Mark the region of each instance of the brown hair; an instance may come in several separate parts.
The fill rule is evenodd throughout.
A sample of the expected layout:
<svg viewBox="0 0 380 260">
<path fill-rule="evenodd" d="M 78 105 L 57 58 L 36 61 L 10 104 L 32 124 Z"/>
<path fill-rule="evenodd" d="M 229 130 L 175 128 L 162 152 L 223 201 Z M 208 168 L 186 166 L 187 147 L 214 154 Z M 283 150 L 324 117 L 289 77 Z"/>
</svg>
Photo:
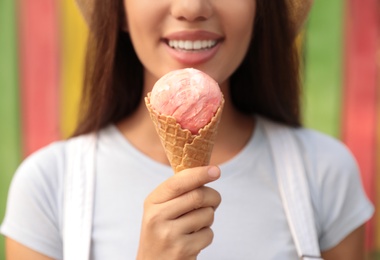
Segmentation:
<svg viewBox="0 0 380 260">
<path fill-rule="evenodd" d="M 300 126 L 300 114 L 299 67 L 297 53 L 294 42 L 296 34 L 289 17 L 289 12 L 285 0 L 279 1 L 257 0 L 257 9 L 254 35 L 247 54 L 242 63 L 231 77 L 230 82 L 231 99 L 234 105 L 241 112 L 247 114 L 258 114 L 292 126 Z M 98 130 L 111 123 L 115 123 L 132 114 L 142 100 L 143 84 L 143 67 L 133 48 L 129 35 L 120 29 L 124 19 L 123 8 L 123 2 L 119 1 L 95 1 L 93 16 L 89 38 L 86 62 L 84 86 L 82 98 L 80 122 L 75 132 L 74 136 Z"/>
</svg>

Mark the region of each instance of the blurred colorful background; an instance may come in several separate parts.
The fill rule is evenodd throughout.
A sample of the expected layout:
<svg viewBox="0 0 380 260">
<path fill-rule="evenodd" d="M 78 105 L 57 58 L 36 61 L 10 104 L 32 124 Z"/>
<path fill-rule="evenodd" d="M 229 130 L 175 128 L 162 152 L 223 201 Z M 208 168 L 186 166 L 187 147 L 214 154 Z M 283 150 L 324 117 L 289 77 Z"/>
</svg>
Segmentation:
<svg viewBox="0 0 380 260">
<path fill-rule="evenodd" d="M 0 0 L 0 222 L 4 216 L 7 193 L 12 176 L 22 159 L 37 149 L 55 140 L 68 137 L 75 127 L 83 72 L 85 46 L 88 29 L 77 9 L 74 0 Z M 368 196 L 376 206 L 380 201 L 380 158 L 380 0 L 316 0 L 305 28 L 300 37 L 300 47 L 304 61 L 303 79 L 304 83 L 304 121 L 306 126 L 319 130 L 342 140 L 352 150 L 358 161 L 362 174 L 362 180 Z M 380 249 L 380 216 L 376 214 L 367 225 L 366 245 L 372 259 L 380 259 L 376 254 Z M 4 259 L 4 238 L 0 236 L 0 259 Z"/>
</svg>

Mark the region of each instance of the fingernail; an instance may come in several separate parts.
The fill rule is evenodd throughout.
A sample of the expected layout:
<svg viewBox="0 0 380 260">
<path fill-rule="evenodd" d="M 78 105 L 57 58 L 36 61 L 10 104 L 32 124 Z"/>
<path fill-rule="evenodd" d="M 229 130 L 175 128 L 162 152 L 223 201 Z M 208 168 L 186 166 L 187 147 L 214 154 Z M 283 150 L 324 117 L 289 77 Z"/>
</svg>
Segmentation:
<svg viewBox="0 0 380 260">
<path fill-rule="evenodd" d="M 219 168 L 215 166 L 210 166 L 212 167 L 209 167 L 208 171 L 208 175 L 214 179 L 219 177 L 220 173 L 220 172 Z"/>
</svg>

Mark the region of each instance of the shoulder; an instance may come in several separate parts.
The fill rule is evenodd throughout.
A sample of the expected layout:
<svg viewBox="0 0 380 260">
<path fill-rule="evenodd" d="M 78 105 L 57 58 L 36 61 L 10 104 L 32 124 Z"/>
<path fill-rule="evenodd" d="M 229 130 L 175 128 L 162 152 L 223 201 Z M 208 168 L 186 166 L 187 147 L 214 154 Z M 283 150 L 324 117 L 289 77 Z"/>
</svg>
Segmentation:
<svg viewBox="0 0 380 260">
<path fill-rule="evenodd" d="M 65 149 L 68 141 L 57 141 L 46 146 L 40 149 L 33 153 L 24 160 L 20 165 L 14 177 L 14 182 L 21 178 L 27 180 L 35 182 L 42 179 L 35 178 L 38 176 L 43 177 L 43 180 L 54 179 L 58 177 L 57 174 L 61 172 L 64 168 L 66 156 Z"/>
<path fill-rule="evenodd" d="M 369 219 L 373 213 L 373 206 L 366 196 L 361 180 L 361 177 L 358 165 L 352 153 L 344 143 L 335 138 L 314 130 L 305 128 L 293 128 L 279 124 L 275 124 L 280 128 L 287 129 L 294 138 L 304 164 L 305 172 L 308 182 L 313 209 L 314 211 L 321 249 L 324 250 L 331 248 L 336 245 L 346 236 Z"/>
<path fill-rule="evenodd" d="M 294 128 L 275 123 L 275 128 L 282 129 L 286 129 L 294 138 L 302 159 L 309 187 L 312 205 L 314 211 L 321 249 L 326 250 L 336 245 L 346 236 L 356 228 L 366 222 L 373 215 L 373 206 L 366 195 L 361 182 L 361 177 L 358 165 L 353 155 L 346 145 L 339 140 L 335 138 L 314 130 L 305 128 Z M 264 124 L 273 124 L 273 122 L 267 120 L 263 120 Z"/>
<path fill-rule="evenodd" d="M 312 164 L 318 163 L 318 167 L 322 170 L 324 169 L 327 170 L 333 168 L 357 169 L 356 161 L 353 155 L 347 146 L 341 141 L 333 137 L 317 131 L 311 129 L 303 128 L 299 128 L 295 129 L 291 129 L 298 142 L 301 151 L 305 157 L 307 163 Z"/>
<path fill-rule="evenodd" d="M 70 147 L 72 143 L 76 144 L 83 139 L 83 136 L 67 140 L 54 142 L 40 149 L 29 156 L 21 163 L 13 177 L 9 191 L 6 213 L 4 220 L 1 226 L 1 233 L 34 250 L 57 259 L 61 259 L 62 255 L 62 243 L 61 239 L 63 219 L 63 200 L 64 186 L 69 158 L 72 157 L 73 151 Z"/>
<path fill-rule="evenodd" d="M 26 158 L 21 164 L 17 172 L 30 171 L 28 170 L 49 173 L 61 171 L 65 169 L 65 165 L 69 156 L 69 154 L 73 152 L 75 148 L 85 146 L 92 141 L 93 136 L 89 134 L 71 138 L 66 140 L 56 141 L 36 151 Z"/>
<path fill-rule="evenodd" d="M 32 200 L 41 204 L 39 205 L 51 205 L 50 202 L 57 206 L 57 213 L 59 213 L 62 201 L 65 176 L 68 168 L 68 164 L 71 158 L 81 152 L 80 149 L 74 150 L 81 145 L 85 144 L 84 140 L 88 137 L 86 136 L 81 136 L 66 140 L 56 141 L 36 151 L 29 156 L 20 164 L 13 177 L 10 187 L 9 195 L 10 201 L 19 200 L 25 201 Z M 74 148 L 73 144 L 77 145 Z"/>
<path fill-rule="evenodd" d="M 309 180 L 310 191 L 316 217 L 321 249 L 326 250 L 335 246 L 358 227 L 368 221 L 373 214 L 374 208 L 367 196 L 363 186 L 359 166 L 354 156 L 345 144 L 334 138 L 310 129 L 300 129 L 294 131 L 300 144 L 304 159 L 306 172 Z"/>
<path fill-rule="evenodd" d="M 40 149 L 33 153 L 24 160 L 19 167 L 16 173 L 18 175 L 24 172 L 33 172 L 41 174 L 46 174 L 53 178 L 54 173 L 63 173 L 66 169 L 68 160 L 73 157 L 73 153 L 78 154 L 85 153 L 89 146 L 93 145 L 96 141 L 95 135 L 91 134 L 87 134 L 68 139 L 54 142 Z"/>
<path fill-rule="evenodd" d="M 336 138 L 315 130 L 303 127 L 291 127 L 279 124 L 276 125 L 279 127 L 285 129 L 293 136 L 304 165 L 305 170 L 310 186 L 312 192 L 319 196 L 319 195 L 323 196 L 323 193 L 337 184 L 345 188 L 349 188 L 349 183 L 356 183 L 357 187 L 361 186 L 360 173 L 358 165 L 356 160 L 352 153 L 349 149 L 343 142 Z"/>
<path fill-rule="evenodd" d="M 33 153 L 22 162 L 14 174 L 10 187 L 9 194 L 9 202 L 16 201 L 33 201 L 33 203 L 40 203 L 40 205 L 47 205 L 51 203 L 58 206 L 61 202 L 63 189 L 64 176 L 66 167 L 66 153 L 67 141 L 57 141 L 42 148 Z M 60 208 L 56 208 L 57 211 Z"/>
<path fill-rule="evenodd" d="M 360 170 L 355 157 L 346 145 L 341 141 L 333 137 L 317 131 L 305 128 L 299 128 L 291 130 L 298 143 L 299 150 L 303 159 L 305 169 L 308 179 L 312 195 L 321 208 L 321 200 L 326 199 L 332 199 L 340 191 L 344 197 L 343 193 L 352 191 L 353 189 L 358 190 L 362 190 L 361 177 Z M 339 191 L 335 190 L 339 186 Z"/>
<path fill-rule="evenodd" d="M 335 198 L 335 203 L 339 202 L 336 196 L 342 197 L 341 203 L 350 203 L 349 200 L 359 200 L 352 198 L 351 194 L 356 194 L 357 197 L 362 199 L 361 203 L 357 203 L 363 205 L 368 203 L 362 183 L 360 169 L 355 157 L 346 145 L 341 141 L 335 138 L 314 130 L 302 128 L 292 130 L 292 131 L 298 143 L 299 149 L 304 162 L 304 166 L 309 183 L 310 189 L 316 208 L 320 211 L 330 211 L 324 206 L 328 205 L 327 201 L 333 201 Z"/>
<path fill-rule="evenodd" d="M 357 169 L 357 167 L 355 159 L 351 152 L 345 144 L 336 138 L 309 128 L 303 127 L 292 127 L 279 123 L 274 122 L 264 118 L 259 118 L 260 122 L 265 126 L 269 125 L 278 130 L 286 130 L 293 138 L 296 142 L 297 147 L 300 152 L 305 164 L 310 166 L 313 165 L 322 171 L 334 168 L 352 168 Z"/>
<path fill-rule="evenodd" d="M 59 234 L 60 234 L 62 225 L 61 219 L 62 209 L 62 195 L 65 159 L 65 146 L 66 142 L 62 141 L 53 143 L 35 152 L 29 156 L 21 163 L 13 177 L 9 191 L 6 212 L 1 228 L 1 233 L 6 236 L 34 250 L 58 259 L 61 257 L 61 246 Z"/>
</svg>

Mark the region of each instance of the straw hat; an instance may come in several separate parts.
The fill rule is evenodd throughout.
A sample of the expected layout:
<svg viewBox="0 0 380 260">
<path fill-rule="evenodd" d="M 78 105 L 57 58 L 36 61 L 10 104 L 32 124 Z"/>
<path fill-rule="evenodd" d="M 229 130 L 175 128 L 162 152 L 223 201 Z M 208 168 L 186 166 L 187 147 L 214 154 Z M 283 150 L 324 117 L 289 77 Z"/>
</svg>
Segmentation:
<svg viewBox="0 0 380 260">
<path fill-rule="evenodd" d="M 314 0 L 287 0 L 288 3 L 290 7 L 291 16 L 294 24 L 297 31 L 299 31 L 305 21 L 312 6 Z"/>
<path fill-rule="evenodd" d="M 289 5 L 292 18 L 293 22 L 295 25 L 297 30 L 299 30 L 303 24 L 306 19 L 309 12 L 313 3 L 313 0 L 286 0 Z M 91 14 L 93 10 L 93 4 L 94 0 L 76 0 L 77 3 L 87 23 L 91 22 L 90 21 Z M 272 1 L 274 0 L 269 0 Z"/>
</svg>

